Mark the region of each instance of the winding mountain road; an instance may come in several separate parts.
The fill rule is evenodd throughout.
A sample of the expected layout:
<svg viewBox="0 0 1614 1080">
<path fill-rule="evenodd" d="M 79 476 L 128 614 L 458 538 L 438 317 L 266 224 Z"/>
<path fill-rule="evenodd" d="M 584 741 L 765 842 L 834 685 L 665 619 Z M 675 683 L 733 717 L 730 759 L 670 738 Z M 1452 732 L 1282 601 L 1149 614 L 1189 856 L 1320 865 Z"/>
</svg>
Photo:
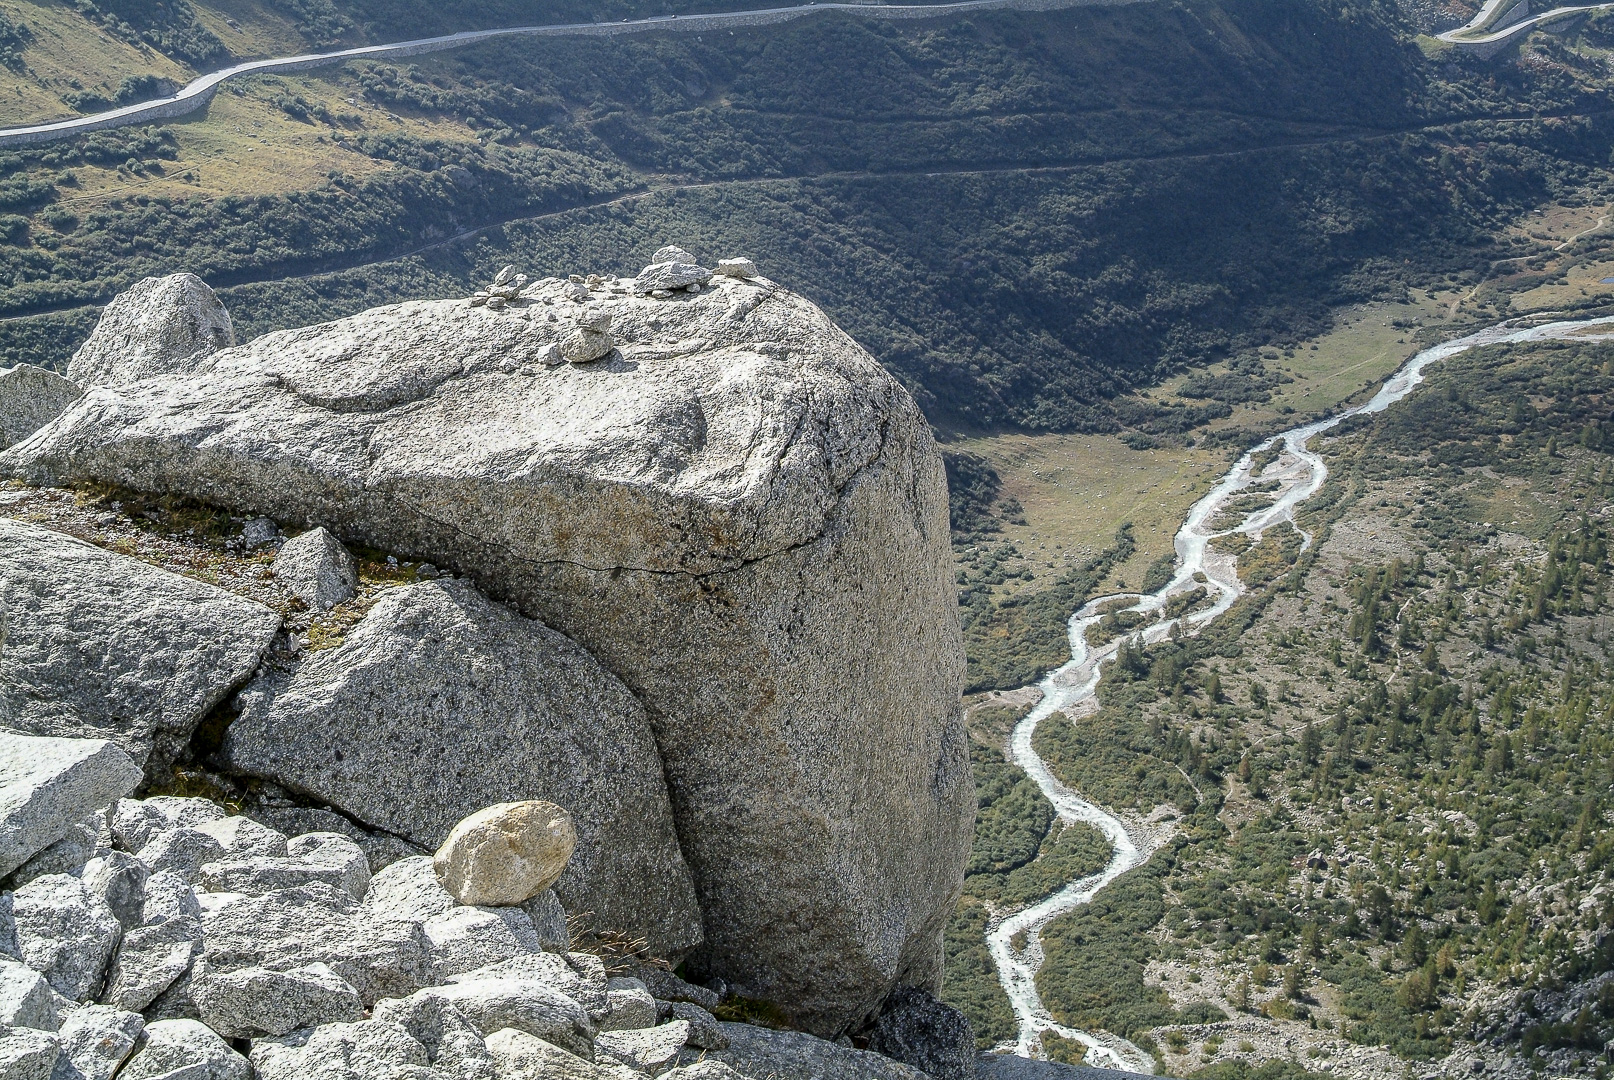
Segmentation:
<svg viewBox="0 0 1614 1080">
<path fill-rule="evenodd" d="M 172 96 L 86 116 L 29 126 L 0 129 L 0 148 L 40 144 L 97 131 L 182 117 L 205 107 L 225 82 L 247 76 L 297 71 L 341 64 L 348 61 L 413 56 L 456 49 L 504 37 L 612 36 L 657 31 L 699 32 L 776 24 L 819 13 L 838 11 L 878 20 L 930 18 L 994 9 L 1049 10 L 1087 6 L 1113 6 L 1136 3 L 1142 0 L 955 0 L 937 4 L 902 4 L 827 2 L 710 13 L 653 16 L 644 19 L 486 29 L 393 43 L 246 62 L 199 77 Z"/>
<path fill-rule="evenodd" d="M 1529 14 L 1530 0 L 1489 0 L 1474 17 L 1465 25 L 1438 35 L 1441 40 L 1484 56 L 1493 55 L 1515 39 L 1545 25 L 1562 21 L 1594 11 L 1614 8 L 1614 3 L 1597 3 L 1559 6 L 1536 14 Z"/>
</svg>

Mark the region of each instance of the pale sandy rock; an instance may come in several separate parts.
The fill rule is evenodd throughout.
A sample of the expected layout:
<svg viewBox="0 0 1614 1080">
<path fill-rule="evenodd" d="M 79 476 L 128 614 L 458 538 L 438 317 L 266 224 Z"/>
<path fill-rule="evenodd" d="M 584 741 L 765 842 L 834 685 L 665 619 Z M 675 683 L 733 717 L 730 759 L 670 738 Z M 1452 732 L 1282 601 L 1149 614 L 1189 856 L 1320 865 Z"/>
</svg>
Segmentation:
<svg viewBox="0 0 1614 1080">
<path fill-rule="evenodd" d="M 749 258 L 739 257 L 739 258 L 720 260 L 716 267 L 716 274 L 743 279 L 758 278 L 757 268 Z"/>
<path fill-rule="evenodd" d="M 225 1038 L 259 1038 L 281 1036 L 300 1028 L 359 1020 L 364 1010 L 356 989 L 325 965 L 318 963 L 277 971 L 254 966 L 227 972 L 215 972 L 204 967 L 194 974 L 190 992 L 203 1022 Z"/>
<path fill-rule="evenodd" d="M 58 1033 L 63 1060 L 59 1064 L 53 1080 L 111 1080 L 134 1049 L 146 1025 L 140 1013 L 101 1005 L 91 1005 L 75 1011 L 66 1017 Z"/>
<path fill-rule="evenodd" d="M 121 799 L 112 807 L 111 830 L 115 843 L 122 850 L 136 854 L 158 833 L 185 826 L 198 826 L 223 819 L 226 815 L 225 809 L 206 799 L 159 796 L 146 799 Z"/>
<path fill-rule="evenodd" d="M 344 538 L 451 569 L 573 639 L 639 696 L 651 718 L 704 918 L 708 942 L 685 962 L 695 974 L 737 980 L 811 1029 L 830 1035 L 869 1018 L 893 986 L 938 984 L 941 932 L 954 906 L 973 822 L 974 796 L 959 708 L 963 658 L 949 548 L 945 478 L 929 427 L 902 386 L 808 301 L 766 283 L 718 276 L 695 295 L 608 298 L 617 355 L 593 364 L 519 373 L 572 326 L 445 302 L 402 304 L 319 327 L 273 334 L 214 356 L 199 376 L 170 376 L 89 394 L 31 440 L 0 454 L 0 467 L 34 480 L 91 479 L 192 496 L 290 523 L 341 523 Z M 572 306 L 557 282 L 530 292 L 560 312 Z M 548 797 L 583 815 L 560 793 L 520 791 L 520 797 Z M 386 825 L 338 799 L 322 796 L 370 824 Z"/>
<path fill-rule="evenodd" d="M 284 543 L 275 556 L 272 569 L 276 580 L 316 611 L 325 611 L 354 597 L 358 583 L 357 567 L 351 555 L 335 536 L 324 528 L 316 527 Z"/>
<path fill-rule="evenodd" d="M 610 334 L 584 327 L 575 327 L 564 335 L 558 344 L 562 357 L 573 364 L 588 364 L 602 359 L 610 355 L 616 346 Z"/>
<path fill-rule="evenodd" d="M 442 997 L 418 994 L 406 999 L 389 999 L 376 1003 L 372 1019 L 398 1025 L 425 1048 L 429 1063 L 438 1074 L 451 1080 L 498 1080 L 497 1064 L 480 1033 L 464 1014 Z"/>
<path fill-rule="evenodd" d="M 573 816 L 560 806 L 539 799 L 495 804 L 478 811 L 456 824 L 434 856 L 434 867 L 445 888 L 463 905 L 520 905 L 550 887 L 560 878 L 578 843 Z"/>
<path fill-rule="evenodd" d="M 311 884 L 254 897 L 240 897 L 204 915 L 203 928 L 208 969 L 222 972 L 257 966 L 277 971 L 321 962 L 354 986 L 367 1006 L 382 997 L 403 997 L 429 982 L 432 976 L 426 940 L 418 924 L 365 919 L 350 893 L 322 884 Z"/>
<path fill-rule="evenodd" d="M 595 1039 L 594 1048 L 598 1059 L 613 1061 L 639 1071 L 657 1075 L 673 1067 L 677 1062 L 689 1038 L 690 1026 L 687 1021 L 677 1020 L 664 1025 L 634 1030 L 601 1032 Z"/>
<path fill-rule="evenodd" d="M 46 977 L 53 990 L 74 1001 L 89 1001 L 100 991 L 122 929 L 106 902 L 86 888 L 82 882 L 66 875 L 45 875 L 14 891 L 13 911 L 23 962 Z"/>
<path fill-rule="evenodd" d="M 196 1068 L 186 1073 L 183 1080 L 253 1080 L 252 1069 L 247 1060 L 235 1051 L 218 1035 L 198 1021 L 191 1019 L 172 1019 L 150 1023 L 146 1026 L 144 1043 L 118 1074 L 118 1080 L 156 1080 L 182 1069 Z"/>
<path fill-rule="evenodd" d="M 60 1057 L 60 1042 L 54 1034 L 22 1027 L 0 1027 L 0 1080 L 49 1080 Z"/>
<path fill-rule="evenodd" d="M 141 771 L 120 748 L 104 740 L 28 736 L 0 730 L 0 877 L 7 876 L 31 858 L 64 837 L 89 814 L 105 808 L 133 789 L 141 781 Z M 0 651 L 0 683 L 6 675 L 5 653 Z"/>
<path fill-rule="evenodd" d="M 145 279 L 117 297 L 106 307 L 94 331 L 70 361 L 66 375 L 82 387 L 120 386 L 149 376 L 193 371 L 212 353 L 235 344 L 232 323 L 222 303 L 204 281 L 189 273 Z"/>
<path fill-rule="evenodd" d="M 728 1049 L 704 1052 L 729 1065 L 744 1076 L 754 1078 L 777 1077 L 810 1077 L 814 1080 L 930 1080 L 925 1074 L 907 1065 L 873 1052 L 846 1047 L 800 1032 L 774 1030 L 746 1024 L 722 1023 L 720 1027 L 730 1044 Z"/>
<path fill-rule="evenodd" d="M 146 1009 L 188 972 L 202 948 L 202 928 L 199 906 L 193 915 L 178 915 L 150 925 L 124 930 L 110 969 L 101 1001 L 121 1009 L 141 1011 Z"/>
<path fill-rule="evenodd" d="M 519 956 L 541 951 L 541 947 L 530 917 L 519 907 L 458 907 L 428 919 L 421 925 L 427 940 L 435 979 L 441 981 Z"/>
<path fill-rule="evenodd" d="M 400 1080 L 442 1080 L 430 1068 L 426 1049 L 397 1024 L 372 1020 L 355 1023 L 330 1024 L 275 1039 L 256 1040 L 252 1045 L 250 1059 L 259 1080 Z"/>
<path fill-rule="evenodd" d="M 73 1004 L 54 990 L 43 975 L 22 963 L 0 959 L 0 1026 L 31 1028 L 50 1031 L 57 1031 L 63 1018 Z"/>
<path fill-rule="evenodd" d="M 116 743 L 142 766 L 160 767 L 174 761 L 203 717 L 254 671 L 281 622 L 267 607 L 222 590 L 31 524 L 0 518 L 0 602 L 9 610 L 5 649 L 0 654 L 0 713 L 9 712 L 11 727 L 37 735 L 106 738 Z"/>
<path fill-rule="evenodd" d="M 339 647 L 310 655 L 289 679 L 264 679 L 242 694 L 243 711 L 226 735 L 223 754 L 236 769 L 315 795 L 379 829 L 437 848 L 459 821 L 493 804 L 520 799 L 562 800 L 575 821 L 577 849 L 555 889 L 570 910 L 591 912 L 601 925 L 646 938 L 656 951 L 676 956 L 700 940 L 700 918 L 688 869 L 680 852 L 660 762 L 644 709 L 622 684 L 567 638 L 482 596 L 464 581 L 432 581 L 387 591 Z"/>
<path fill-rule="evenodd" d="M 11 446 L 27 437 L 54 419 L 82 394 L 82 390 L 73 382 L 55 373 L 33 365 L 23 364 L 9 368 L 0 368 L 0 449 Z"/>
</svg>

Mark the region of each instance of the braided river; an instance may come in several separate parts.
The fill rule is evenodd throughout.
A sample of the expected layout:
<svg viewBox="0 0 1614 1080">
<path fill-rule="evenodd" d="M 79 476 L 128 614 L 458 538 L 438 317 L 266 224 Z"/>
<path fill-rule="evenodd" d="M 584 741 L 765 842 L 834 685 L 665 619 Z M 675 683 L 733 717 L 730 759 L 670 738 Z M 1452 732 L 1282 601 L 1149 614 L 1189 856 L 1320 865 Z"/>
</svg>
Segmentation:
<svg viewBox="0 0 1614 1080">
<path fill-rule="evenodd" d="M 1244 454 L 1215 487 L 1192 507 L 1175 538 L 1176 570 L 1170 582 L 1154 593 L 1117 593 L 1088 601 L 1068 620 L 1071 659 L 1036 685 L 1042 699 L 1013 729 L 1006 752 L 1011 762 L 1027 772 L 1066 823 L 1085 823 L 1100 829 L 1112 846 L 1112 857 L 1101 873 L 1073 881 L 1035 904 L 994 922 L 986 939 L 1001 983 L 1012 1005 L 1019 1028 L 1017 1040 L 996 1049 L 1029 1057 L 1044 1058 L 1043 1037 L 1047 1031 L 1085 1046 L 1088 1065 L 1146 1074 L 1155 1073 L 1154 1058 L 1131 1042 L 1109 1033 L 1084 1031 L 1058 1023 L 1041 1001 L 1035 981 L 1044 959 L 1040 933 L 1050 922 L 1085 904 L 1115 879 L 1145 862 L 1157 845 L 1151 833 L 1129 825 L 1060 782 L 1033 748 L 1037 726 L 1057 714 L 1075 724 L 1094 701 L 1102 667 L 1126 639 L 1155 643 L 1174 633 L 1191 635 L 1226 612 L 1245 590 L 1237 574 L 1237 557 L 1213 550 L 1213 539 L 1241 534 L 1257 541 L 1267 529 L 1294 522 L 1296 510 L 1320 490 L 1329 472 L 1321 456 L 1308 447 L 1312 439 L 1352 417 L 1381 412 L 1414 391 L 1429 366 L 1478 346 L 1559 339 L 1602 340 L 1614 338 L 1614 316 L 1589 320 L 1525 323 L 1529 318 L 1505 322 L 1418 352 L 1390 377 L 1368 402 L 1270 437 Z M 1142 614 L 1148 622 L 1139 630 L 1095 649 L 1087 644 L 1088 628 L 1118 609 Z M 1271 500 L 1229 525 L 1223 511 L 1256 483 L 1271 491 Z M 1202 588 L 1207 592 L 1196 608 L 1172 620 L 1164 617 L 1171 600 Z M 1303 550 L 1314 538 L 1302 532 Z"/>
</svg>

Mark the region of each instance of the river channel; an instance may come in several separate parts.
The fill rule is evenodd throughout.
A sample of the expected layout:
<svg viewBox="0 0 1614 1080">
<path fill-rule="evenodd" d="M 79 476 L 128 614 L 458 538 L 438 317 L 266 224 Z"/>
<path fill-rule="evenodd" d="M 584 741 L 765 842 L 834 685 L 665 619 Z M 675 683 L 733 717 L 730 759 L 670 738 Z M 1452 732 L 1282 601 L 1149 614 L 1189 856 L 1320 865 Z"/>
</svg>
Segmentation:
<svg viewBox="0 0 1614 1080">
<path fill-rule="evenodd" d="M 1150 838 L 1058 781 L 1032 745 L 1037 727 L 1057 713 L 1076 725 L 1095 697 L 1102 665 L 1114 656 L 1123 637 L 1097 648 L 1088 647 L 1087 630 L 1107 613 L 1119 610 L 1162 616 L 1171 599 L 1203 587 L 1207 593 L 1192 611 L 1176 619 L 1155 618 L 1130 637 L 1156 643 L 1174 632 L 1192 634 L 1227 611 L 1245 590 L 1237 575 L 1237 558 L 1212 549 L 1215 538 L 1242 533 L 1257 541 L 1266 530 L 1294 520 L 1295 510 L 1320 490 L 1329 472 L 1323 459 L 1308 446 L 1315 437 L 1353 416 L 1380 412 L 1407 396 L 1419 385 L 1428 366 L 1478 346 L 1557 339 L 1604 340 L 1614 337 L 1614 317 L 1520 325 L 1527 320 L 1513 320 L 1428 348 L 1408 360 L 1367 402 L 1273 436 L 1246 452 L 1213 489 L 1191 508 L 1175 539 L 1176 571 L 1171 581 L 1156 592 L 1111 594 L 1088 601 L 1068 620 L 1071 659 L 1037 684 L 1041 702 L 1014 727 L 1007 749 L 1008 758 L 1034 780 L 1065 823 L 1086 823 L 1100 829 L 1112 846 L 1112 859 L 1101 873 L 1074 881 L 1033 905 L 993 923 L 986 939 L 1000 980 L 1012 1004 L 1019 1029 L 1016 1042 L 997 1048 L 1029 1057 L 1044 1058 L 1042 1036 L 1049 1031 L 1087 1047 L 1086 1064 L 1153 1075 L 1156 1063 L 1148 1053 L 1119 1036 L 1070 1028 L 1055 1021 L 1041 1000 L 1034 979 L 1044 960 L 1040 932 L 1055 919 L 1088 902 L 1115 879 L 1146 861 L 1154 848 Z M 1254 484 L 1271 486 L 1271 502 L 1251 510 L 1230 526 L 1222 518 L 1222 510 Z"/>
</svg>

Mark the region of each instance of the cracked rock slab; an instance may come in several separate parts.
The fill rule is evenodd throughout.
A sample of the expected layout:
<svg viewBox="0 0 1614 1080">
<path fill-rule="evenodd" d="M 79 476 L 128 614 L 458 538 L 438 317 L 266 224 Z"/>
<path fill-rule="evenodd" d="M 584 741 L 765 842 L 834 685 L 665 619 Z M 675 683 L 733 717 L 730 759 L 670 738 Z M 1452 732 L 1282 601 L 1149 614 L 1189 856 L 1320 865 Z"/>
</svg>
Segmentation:
<svg viewBox="0 0 1614 1080">
<path fill-rule="evenodd" d="M 270 779 L 330 803 L 371 825 L 435 849 L 464 818 L 510 800 L 542 799 L 564 806 L 572 815 L 578 845 L 555 888 L 568 910 L 592 912 L 602 926 L 644 937 L 659 955 L 680 955 L 700 940 L 700 918 L 688 869 L 680 851 L 655 742 L 643 708 L 626 687 L 566 637 L 485 597 L 464 581 L 434 581 L 389 590 L 337 648 L 314 653 L 288 678 L 261 679 L 241 695 L 242 712 L 226 734 L 222 754 L 235 770 Z"/>
<path fill-rule="evenodd" d="M 830 1036 L 873 1016 L 893 985 L 938 986 L 941 932 L 952 910 L 973 828 L 974 798 L 959 700 L 964 664 L 950 554 L 945 477 L 929 426 L 901 384 L 811 303 L 764 280 L 723 276 L 696 292 L 655 299 L 548 282 L 499 312 L 457 301 L 406 303 L 316 327 L 276 333 L 213 355 L 197 372 L 90 391 L 45 429 L 0 455 L 0 469 L 36 482 L 95 480 L 195 498 L 288 523 L 339 528 L 344 538 L 452 570 L 580 644 L 644 702 L 664 764 L 682 848 L 695 879 L 707 940 L 686 962 L 696 975 L 739 981 L 808 1029 Z M 616 352 L 590 365 L 542 366 L 588 302 L 609 311 Z"/>
<path fill-rule="evenodd" d="M 34 525 L 0 517 L 0 601 L 8 610 L 8 629 L 0 663 L 0 711 L 11 727 L 31 734 L 109 739 L 143 766 L 168 764 L 180 750 L 205 715 L 252 674 L 281 624 L 279 616 L 262 605 L 219 589 Z"/>
<path fill-rule="evenodd" d="M 69 835 L 77 823 L 129 793 L 140 783 L 142 772 L 124 752 L 109 741 L 30 736 L 0 731 L 0 878 L 10 874 L 29 859 Z M 6 672 L 4 653 L 0 651 L 0 683 Z M 6 716 L 5 704 L 0 701 L 0 719 Z"/>
</svg>

